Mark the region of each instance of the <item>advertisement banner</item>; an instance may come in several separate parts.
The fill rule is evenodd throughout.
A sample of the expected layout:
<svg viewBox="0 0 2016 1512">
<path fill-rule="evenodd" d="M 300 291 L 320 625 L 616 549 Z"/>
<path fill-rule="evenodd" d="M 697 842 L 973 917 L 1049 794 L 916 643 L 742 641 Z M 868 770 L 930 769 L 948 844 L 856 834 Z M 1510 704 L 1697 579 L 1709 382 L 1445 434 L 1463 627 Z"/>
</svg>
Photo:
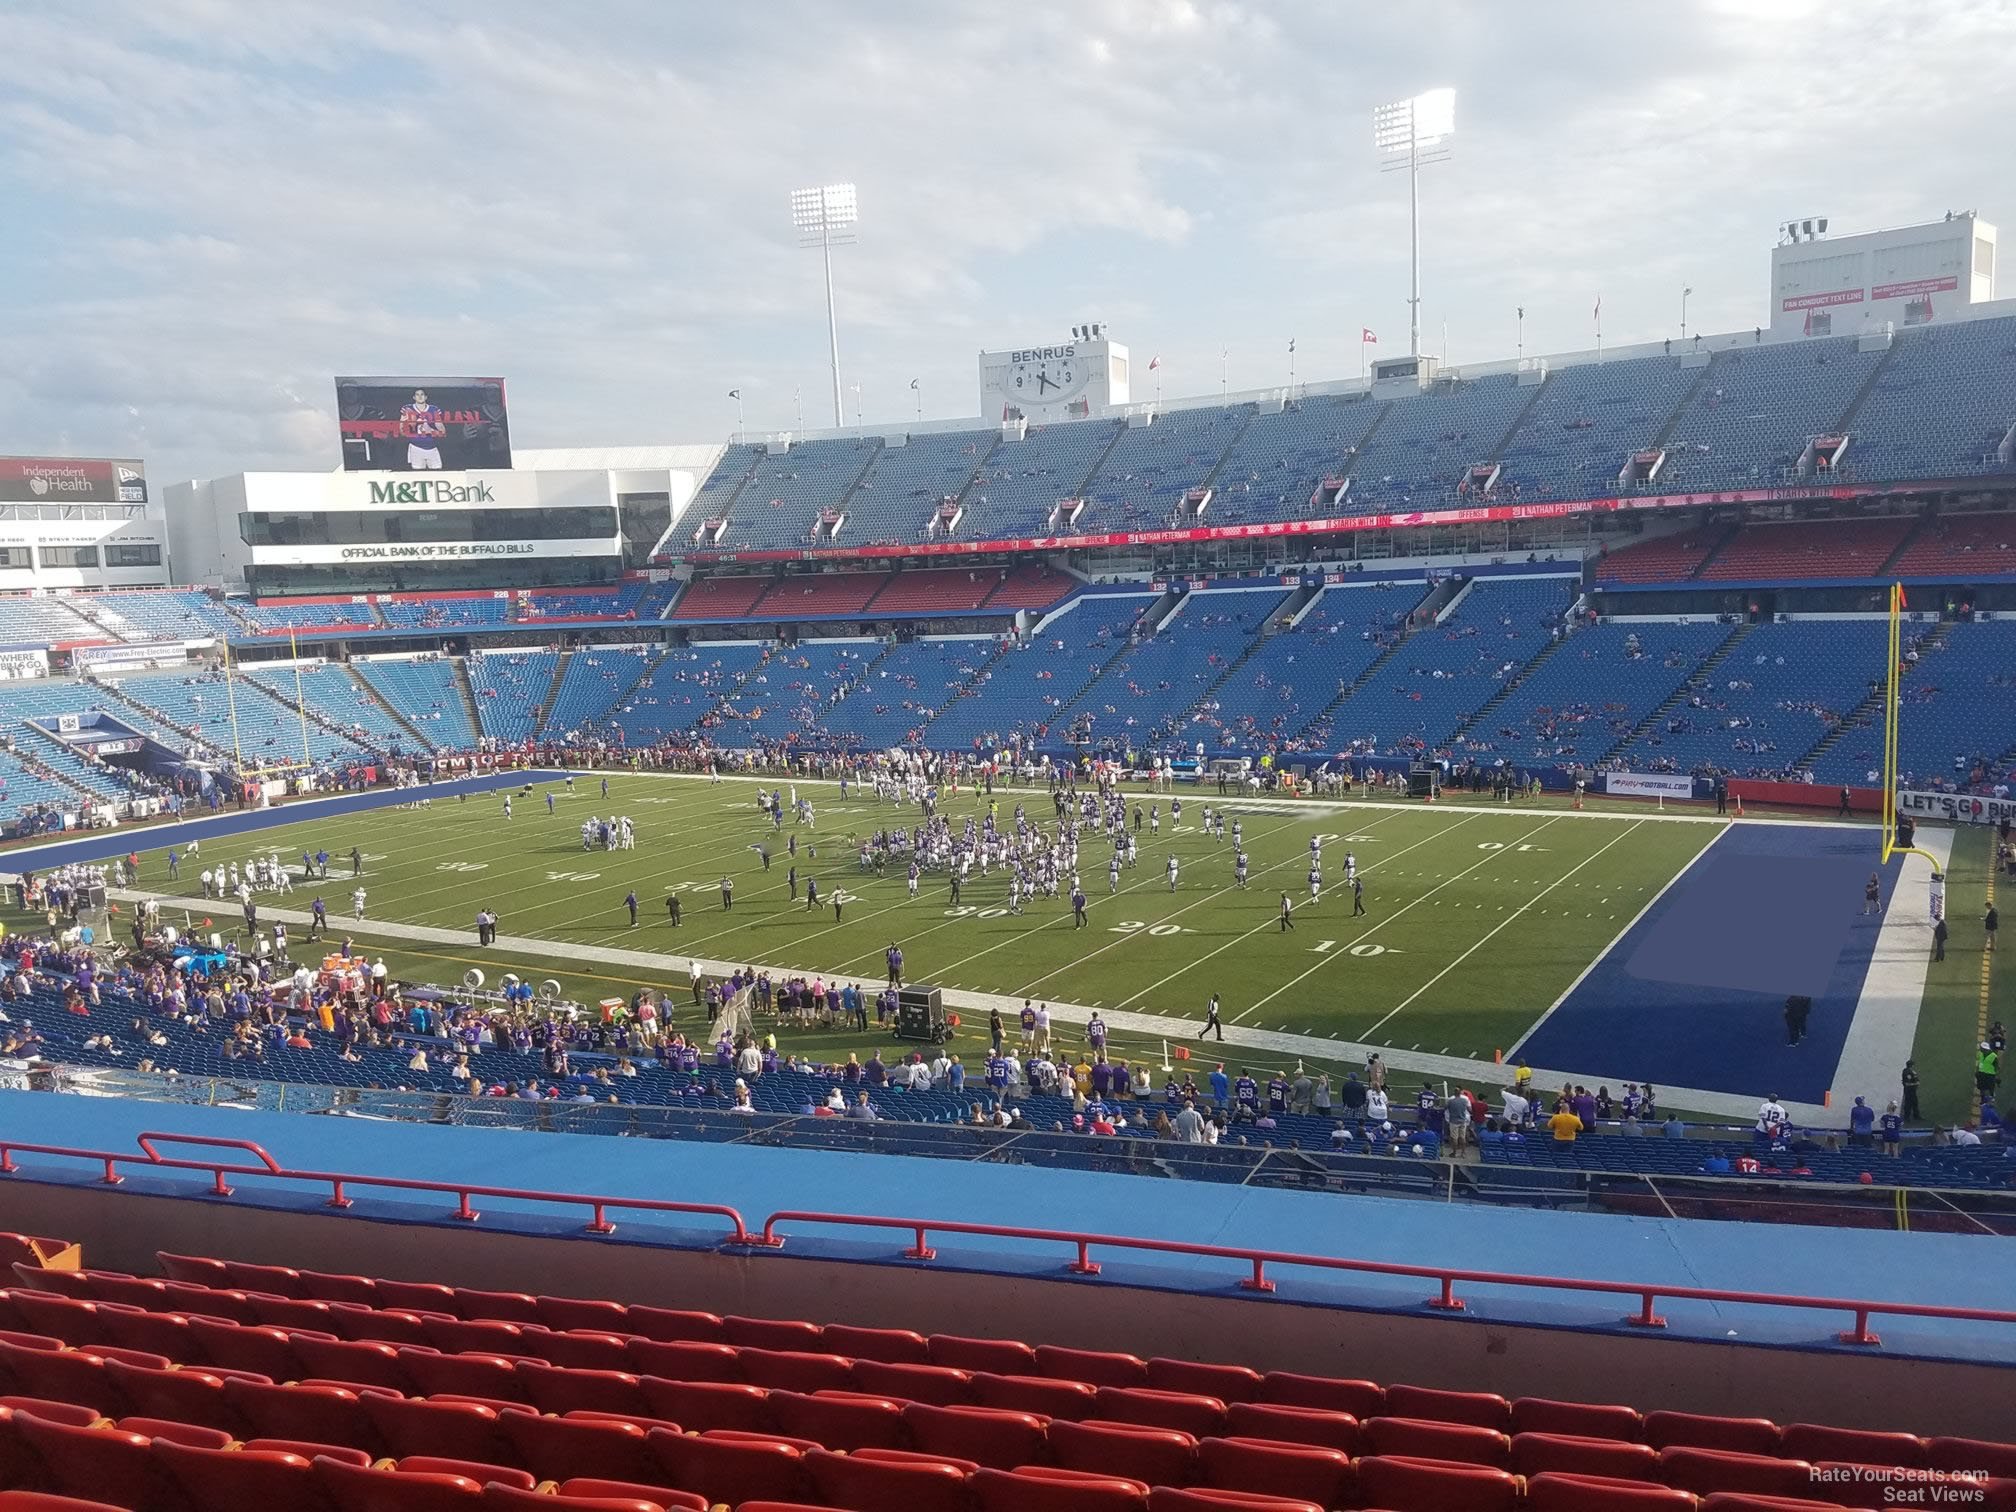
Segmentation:
<svg viewBox="0 0 2016 1512">
<path fill-rule="evenodd" d="M 148 495 L 143 462 L 133 459 L 0 457 L 0 502 L 99 503 L 146 503 Z"/>
<path fill-rule="evenodd" d="M 1864 302 L 1865 293 L 1860 287 L 1849 289 L 1787 297 L 1782 300 L 1781 308 L 1786 311 L 1792 311 L 1860 303 Z"/>
<path fill-rule="evenodd" d="M 613 537 L 530 540 L 294 545 L 261 545 L 250 548 L 255 565 L 307 565 L 489 561 L 545 557 L 612 556 L 621 550 L 621 541 Z"/>
<path fill-rule="evenodd" d="M 0 679 L 13 679 L 49 676 L 49 662 L 47 650 L 39 647 L 0 651 Z"/>
<path fill-rule="evenodd" d="M 1691 799 L 1694 793 L 1694 779 L 1686 774 L 1645 774 L 1622 772 L 1609 772 L 1605 774 L 1604 790 L 1607 794 L 1627 796 Z"/>
<path fill-rule="evenodd" d="M 2006 819 L 2016 824 L 2016 799 L 1900 789 L 1897 800 L 1897 813 L 1915 818 L 1973 825 L 1997 825 Z"/>
<path fill-rule="evenodd" d="M 512 468 L 504 379 L 492 377 L 339 377 L 335 380 L 343 467 L 346 471 L 417 472 Z"/>
<path fill-rule="evenodd" d="M 1958 287 L 1958 276 L 1944 276 L 1878 285 L 1870 291 L 1873 299 L 1906 298 L 1918 297 L 1934 293 L 1955 291 Z"/>
</svg>

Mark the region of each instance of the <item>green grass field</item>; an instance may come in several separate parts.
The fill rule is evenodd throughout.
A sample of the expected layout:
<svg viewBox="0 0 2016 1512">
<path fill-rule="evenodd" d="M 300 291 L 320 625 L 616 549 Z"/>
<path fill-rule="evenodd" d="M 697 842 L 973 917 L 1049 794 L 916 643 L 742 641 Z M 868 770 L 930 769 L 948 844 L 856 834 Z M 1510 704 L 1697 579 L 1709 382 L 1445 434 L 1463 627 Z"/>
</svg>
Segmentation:
<svg viewBox="0 0 2016 1512">
<path fill-rule="evenodd" d="M 1449 806 L 1236 802 L 1252 873 L 1248 891 L 1235 888 L 1231 844 L 1214 841 L 1197 824 L 1210 793 L 1187 795 L 1180 825 L 1162 799 L 1161 835 L 1142 833 L 1140 863 L 1110 897 L 1103 839 L 1081 847 L 1090 925 L 1078 930 L 1062 896 L 1008 914 L 1005 878 L 972 879 L 954 908 L 945 878 L 927 873 L 912 900 L 900 870 L 864 875 L 849 839 L 918 814 L 810 783 L 818 830 L 797 828 L 799 875 L 846 894 L 842 919 L 789 898 L 783 841 L 756 810 L 754 784 L 617 774 L 606 801 L 589 775 L 548 814 L 542 786 L 505 821 L 497 794 L 296 824 L 209 844 L 168 884 L 163 851 L 144 852 L 142 885 L 186 896 L 192 916 L 236 929 L 235 903 L 203 904 L 195 874 L 203 866 L 275 851 L 298 872 L 302 849 L 331 852 L 331 878 L 261 906 L 304 909 L 319 890 L 334 922 L 411 977 L 453 984 L 468 967 L 560 980 L 568 996 L 587 1001 L 643 985 L 683 989 L 687 955 L 877 980 L 888 943 L 902 944 L 911 981 L 1195 1021 L 1215 991 L 1228 1025 L 1488 1061 L 1531 1025 L 1720 829 L 1646 814 L 1600 818 L 1547 806 L 1470 813 Z M 636 850 L 583 852 L 578 826 L 591 812 L 631 814 L 639 830 Z M 366 919 L 350 920 L 349 849 L 365 853 Z M 1344 852 L 1358 856 L 1368 913 L 1355 919 L 1342 880 Z M 1323 834 L 1325 897 L 1308 903 L 1308 840 Z M 479 949 L 472 920 L 480 907 L 500 915 L 502 944 Z M 447 941 L 404 939 L 385 925 L 426 925 L 455 932 Z M 1047 819 L 1046 795 L 1000 794 L 1004 824 L 1018 798 Z M 963 792 L 945 806 L 955 823 L 986 800 Z M 611 950 L 664 955 L 660 969 L 612 959 Z M 721 910 L 718 882 L 725 871 L 736 880 L 734 911 Z M 1283 890 L 1298 904 L 1292 933 L 1277 924 Z M 1182 864 L 1177 891 L 1168 888 L 1163 861 L 1173 852 Z M 665 897 L 679 891 L 684 924 L 667 923 Z M 632 930 L 622 899 L 634 887 L 643 907 Z M 753 847 L 762 841 L 776 852 L 767 872 Z"/>
</svg>

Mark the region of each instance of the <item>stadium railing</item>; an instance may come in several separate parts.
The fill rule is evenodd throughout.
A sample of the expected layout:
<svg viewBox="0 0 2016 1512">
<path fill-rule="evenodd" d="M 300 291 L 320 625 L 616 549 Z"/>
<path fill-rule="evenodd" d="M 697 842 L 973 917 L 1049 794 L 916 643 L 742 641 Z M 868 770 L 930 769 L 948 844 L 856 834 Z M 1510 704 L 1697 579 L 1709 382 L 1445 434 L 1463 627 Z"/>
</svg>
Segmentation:
<svg viewBox="0 0 2016 1512">
<path fill-rule="evenodd" d="M 451 1219 L 474 1223 L 481 1217 L 471 1198 L 589 1210 L 593 1216 L 580 1232 L 603 1237 L 616 1231 L 609 1210 L 708 1216 L 726 1220 L 731 1228 L 719 1249 L 752 1254 L 784 1248 L 783 1228 L 818 1226 L 905 1233 L 914 1241 L 901 1257 L 922 1266 L 939 1259 L 929 1237 L 951 1235 L 1053 1247 L 1071 1253 L 1064 1272 L 1089 1280 L 1102 1274 L 1094 1251 L 1234 1262 L 1249 1272 L 1236 1283 L 1243 1290 L 1273 1294 L 1278 1286 L 1269 1269 L 1414 1279 L 1432 1282 L 1435 1290 L 1421 1305 L 1440 1312 L 1464 1312 L 1469 1304 L 1456 1289 L 1500 1288 L 1523 1292 L 1568 1293 L 1585 1298 L 1629 1298 L 1636 1306 L 1620 1322 L 1649 1330 L 1667 1326 L 1657 1307 L 1661 1301 L 1848 1316 L 1853 1326 L 1836 1334 L 1838 1342 L 1875 1350 L 1882 1344 L 1870 1324 L 1877 1318 L 1916 1318 L 2016 1327 L 2016 1311 L 1858 1298 L 1805 1296 L 1629 1281 L 1549 1276 L 1370 1260 L 1122 1235 L 910 1217 L 835 1213 L 808 1209 L 780 1209 L 753 1229 L 732 1206 L 350 1173 L 288 1169 L 254 1141 L 151 1130 L 137 1135 L 139 1153 L 0 1140 L 0 1178 L 20 1175 L 16 1154 L 102 1165 L 101 1185 L 117 1186 L 127 1179 L 120 1168 L 205 1175 L 211 1182 L 202 1195 L 225 1202 L 235 1194 L 228 1177 L 329 1188 L 323 1206 L 339 1212 L 351 1207 L 350 1187 L 454 1196 Z M 176 1157 L 160 1153 L 161 1144 L 232 1151 L 250 1160 Z"/>
<path fill-rule="evenodd" d="M 2016 1237 L 2016 1192 L 1918 1185 L 1899 1187 L 1800 1179 L 1499 1165 L 1425 1157 L 1396 1157 L 1264 1144 L 1189 1145 L 1151 1137 L 1089 1135 L 1078 1132 L 767 1113 L 748 1114 L 651 1105 L 484 1098 L 432 1091 L 403 1091 L 95 1070 L 56 1073 L 55 1087 L 165 1105 L 220 1106 L 479 1128 L 914 1156 L 970 1163 L 1023 1165 L 1334 1194 L 1629 1215 Z"/>
</svg>

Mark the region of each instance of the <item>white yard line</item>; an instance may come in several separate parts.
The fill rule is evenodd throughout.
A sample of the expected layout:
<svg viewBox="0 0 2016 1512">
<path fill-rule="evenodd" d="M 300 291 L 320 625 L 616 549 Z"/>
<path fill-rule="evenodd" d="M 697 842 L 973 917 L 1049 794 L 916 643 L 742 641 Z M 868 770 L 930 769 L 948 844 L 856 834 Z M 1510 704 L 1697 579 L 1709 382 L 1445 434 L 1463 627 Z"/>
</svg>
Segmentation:
<svg viewBox="0 0 2016 1512">
<path fill-rule="evenodd" d="M 1617 844 L 1629 838 L 1639 826 L 1635 825 L 1615 836 L 1531 897 L 1507 917 L 1452 960 L 1418 989 L 1390 1010 L 1367 1030 L 1364 1037 L 1368 1039 L 1400 1012 L 1420 998 L 1497 935 L 1516 921 L 1539 901 Z"/>
</svg>

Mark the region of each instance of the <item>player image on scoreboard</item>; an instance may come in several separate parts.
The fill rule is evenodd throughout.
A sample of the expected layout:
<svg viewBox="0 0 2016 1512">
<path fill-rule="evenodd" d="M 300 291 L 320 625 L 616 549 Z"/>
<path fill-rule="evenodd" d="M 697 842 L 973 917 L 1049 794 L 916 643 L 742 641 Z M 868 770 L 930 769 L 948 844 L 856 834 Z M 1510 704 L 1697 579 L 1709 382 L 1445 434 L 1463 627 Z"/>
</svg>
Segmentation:
<svg viewBox="0 0 2016 1512">
<path fill-rule="evenodd" d="M 350 471 L 407 472 L 510 469 L 511 461 L 504 379 L 498 378 L 450 377 L 340 377 L 335 381 L 344 470 Z"/>
</svg>

